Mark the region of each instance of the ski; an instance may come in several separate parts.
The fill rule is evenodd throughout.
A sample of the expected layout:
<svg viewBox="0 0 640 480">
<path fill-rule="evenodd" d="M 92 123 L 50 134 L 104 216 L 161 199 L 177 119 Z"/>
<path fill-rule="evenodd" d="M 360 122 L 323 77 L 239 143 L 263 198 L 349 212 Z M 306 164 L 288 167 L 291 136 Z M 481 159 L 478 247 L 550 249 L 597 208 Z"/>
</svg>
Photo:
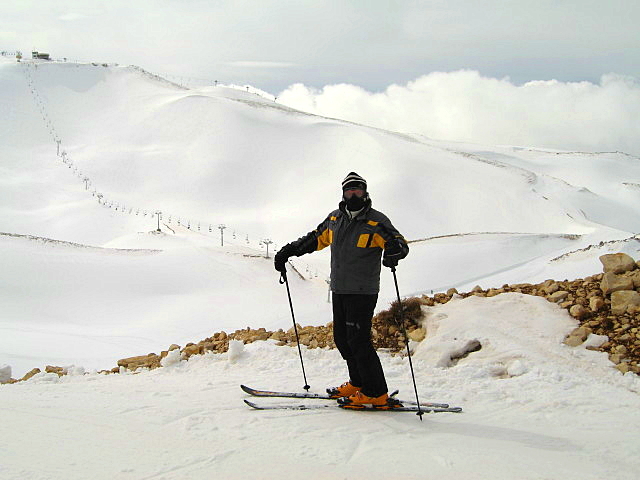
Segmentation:
<svg viewBox="0 0 640 480">
<path fill-rule="evenodd" d="M 462 407 L 449 407 L 445 408 L 437 407 L 420 407 L 420 409 L 416 406 L 407 406 L 391 408 L 381 408 L 370 406 L 351 407 L 337 404 L 316 404 L 312 405 L 300 404 L 286 404 L 264 405 L 259 405 L 244 398 L 244 403 L 256 410 L 305 410 L 328 409 L 337 409 L 359 411 L 394 412 L 412 412 L 416 413 L 420 411 L 427 413 L 458 413 L 462 412 Z"/>
<path fill-rule="evenodd" d="M 241 389 L 245 392 L 253 396 L 262 397 L 272 397 L 287 398 L 308 399 L 337 400 L 327 394 L 323 394 L 304 392 L 295 393 L 274 391 L 258 390 L 241 384 Z M 443 403 L 421 402 L 421 407 L 432 408 L 448 408 L 449 404 Z M 408 405 L 417 406 L 416 401 L 404 400 L 398 400 L 402 403 Z M 399 393 L 397 389 L 388 396 L 393 397 Z"/>
</svg>

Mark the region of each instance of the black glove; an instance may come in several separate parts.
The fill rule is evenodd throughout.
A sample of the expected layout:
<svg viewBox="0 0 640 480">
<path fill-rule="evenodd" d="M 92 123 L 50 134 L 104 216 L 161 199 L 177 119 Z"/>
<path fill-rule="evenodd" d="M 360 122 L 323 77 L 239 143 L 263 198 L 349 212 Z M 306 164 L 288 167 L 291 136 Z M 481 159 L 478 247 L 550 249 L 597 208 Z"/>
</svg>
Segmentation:
<svg viewBox="0 0 640 480">
<path fill-rule="evenodd" d="M 386 242 L 385 247 L 383 258 L 383 265 L 389 268 L 393 268 L 397 266 L 400 259 L 404 258 L 408 252 L 408 248 L 404 245 L 397 239 L 393 239 Z"/>
<path fill-rule="evenodd" d="M 274 261 L 274 265 L 276 270 L 282 273 L 286 273 L 286 263 L 290 257 L 295 255 L 296 251 L 295 246 L 291 244 L 287 244 L 280 249 L 275 256 Z"/>
</svg>

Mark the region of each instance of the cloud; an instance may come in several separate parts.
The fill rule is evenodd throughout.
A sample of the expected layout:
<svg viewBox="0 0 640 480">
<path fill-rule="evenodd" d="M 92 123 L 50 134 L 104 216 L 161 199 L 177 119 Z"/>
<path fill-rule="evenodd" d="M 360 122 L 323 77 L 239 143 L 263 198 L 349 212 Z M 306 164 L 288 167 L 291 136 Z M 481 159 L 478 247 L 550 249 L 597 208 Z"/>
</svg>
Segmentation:
<svg viewBox="0 0 640 480">
<path fill-rule="evenodd" d="M 437 139 L 482 143 L 520 145 L 587 151 L 607 151 L 618 150 L 640 156 L 640 84 L 636 78 L 612 74 L 603 75 L 598 84 L 586 82 L 532 81 L 518 86 L 507 78 L 499 79 L 481 76 L 477 71 L 462 70 L 447 73 L 437 72 L 422 76 L 404 85 L 391 85 L 380 93 L 372 93 L 358 86 L 346 84 L 330 85 L 318 90 L 299 84 L 294 84 L 278 95 L 279 102 L 291 107 L 319 115 L 343 119 L 395 131 L 420 134 Z"/>
<path fill-rule="evenodd" d="M 233 67 L 250 68 L 287 68 L 297 66 L 293 63 L 283 62 L 261 61 L 235 61 L 233 62 L 226 62 L 225 65 Z"/>
<path fill-rule="evenodd" d="M 77 13 L 68 13 L 59 16 L 58 19 L 62 21 L 74 21 L 81 20 L 86 18 L 90 18 L 86 15 Z"/>
</svg>

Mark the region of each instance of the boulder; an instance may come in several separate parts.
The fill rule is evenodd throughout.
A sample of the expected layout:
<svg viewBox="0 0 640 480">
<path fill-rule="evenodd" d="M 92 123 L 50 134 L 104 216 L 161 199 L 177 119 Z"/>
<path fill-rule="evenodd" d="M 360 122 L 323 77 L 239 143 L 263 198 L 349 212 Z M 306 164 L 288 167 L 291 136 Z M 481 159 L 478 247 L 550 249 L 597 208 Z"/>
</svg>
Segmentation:
<svg viewBox="0 0 640 480">
<path fill-rule="evenodd" d="M 619 363 L 616 367 L 621 373 L 626 374 L 629 370 L 630 372 L 630 367 L 629 367 L 628 363 Z"/>
<path fill-rule="evenodd" d="M 547 297 L 549 301 L 554 303 L 558 303 L 566 299 L 569 294 L 569 292 L 562 290 L 561 291 L 557 291 L 553 293 Z"/>
<path fill-rule="evenodd" d="M 589 299 L 589 305 L 590 309 L 594 312 L 596 312 L 603 308 L 605 304 L 604 299 L 598 296 L 594 296 Z"/>
<path fill-rule="evenodd" d="M 277 341 L 283 341 L 286 337 L 283 331 L 281 330 L 274 332 L 271 334 L 270 339 Z"/>
<path fill-rule="evenodd" d="M 182 353 L 188 358 L 193 355 L 196 355 L 201 353 L 201 347 L 198 345 L 188 345 L 190 346 L 186 346 L 183 350 Z"/>
<path fill-rule="evenodd" d="M 605 295 L 618 291 L 627 290 L 633 290 L 633 282 L 632 278 L 617 275 L 611 272 L 609 272 L 604 274 L 601 282 L 600 287 L 602 291 Z"/>
<path fill-rule="evenodd" d="M 611 362 L 615 364 L 619 364 L 621 363 L 623 359 L 623 355 L 619 354 L 609 354 L 609 357 L 608 357 Z"/>
<path fill-rule="evenodd" d="M 116 373 L 122 368 L 126 368 L 130 370 L 134 370 L 140 367 L 152 368 L 160 365 L 161 357 L 153 353 L 141 356 L 131 357 L 126 358 L 118 360 L 117 365 L 118 365 Z"/>
<path fill-rule="evenodd" d="M 611 310 L 614 315 L 621 315 L 625 313 L 629 310 L 634 311 L 636 307 L 640 307 L 640 293 L 633 290 L 622 290 L 613 292 L 611 296 Z"/>
<path fill-rule="evenodd" d="M 58 375 L 58 376 L 62 376 L 66 374 L 66 372 L 64 368 L 63 367 L 47 365 L 45 368 L 45 372 L 48 373 L 54 373 Z"/>
<path fill-rule="evenodd" d="M 417 342 L 421 342 L 426 336 L 426 330 L 423 328 L 418 328 L 408 333 L 408 337 L 412 340 Z"/>
<path fill-rule="evenodd" d="M 569 346 L 575 347 L 582 344 L 588 337 L 592 333 L 591 329 L 587 327 L 582 326 L 573 330 L 565 339 L 563 343 Z"/>
<path fill-rule="evenodd" d="M 38 368 L 34 368 L 23 376 L 20 380 L 21 381 L 26 381 L 33 377 L 34 376 L 39 373 L 41 373 L 41 370 Z"/>
<path fill-rule="evenodd" d="M 574 305 L 570 308 L 569 312 L 571 316 L 577 319 L 582 319 L 586 317 L 589 313 L 589 312 L 584 306 L 577 304 L 575 305 Z"/>
<path fill-rule="evenodd" d="M 625 253 L 618 253 L 614 254 L 609 254 L 603 255 L 599 258 L 604 268 L 604 272 L 607 273 L 611 272 L 617 274 L 630 271 L 636 268 L 636 263 L 634 259 Z"/>
<path fill-rule="evenodd" d="M 628 353 L 628 350 L 626 346 L 622 345 L 617 345 L 612 349 L 614 353 L 624 356 Z"/>
</svg>

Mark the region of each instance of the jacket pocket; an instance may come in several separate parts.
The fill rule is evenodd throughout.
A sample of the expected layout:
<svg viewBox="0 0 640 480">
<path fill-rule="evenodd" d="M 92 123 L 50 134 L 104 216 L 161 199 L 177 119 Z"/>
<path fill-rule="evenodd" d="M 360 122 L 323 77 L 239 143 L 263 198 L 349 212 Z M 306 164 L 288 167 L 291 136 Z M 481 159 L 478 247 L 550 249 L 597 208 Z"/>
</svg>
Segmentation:
<svg viewBox="0 0 640 480">
<path fill-rule="evenodd" d="M 368 244 L 369 240 L 370 234 L 361 234 L 358 239 L 357 246 L 357 247 L 362 248 L 366 248 Z"/>
</svg>

